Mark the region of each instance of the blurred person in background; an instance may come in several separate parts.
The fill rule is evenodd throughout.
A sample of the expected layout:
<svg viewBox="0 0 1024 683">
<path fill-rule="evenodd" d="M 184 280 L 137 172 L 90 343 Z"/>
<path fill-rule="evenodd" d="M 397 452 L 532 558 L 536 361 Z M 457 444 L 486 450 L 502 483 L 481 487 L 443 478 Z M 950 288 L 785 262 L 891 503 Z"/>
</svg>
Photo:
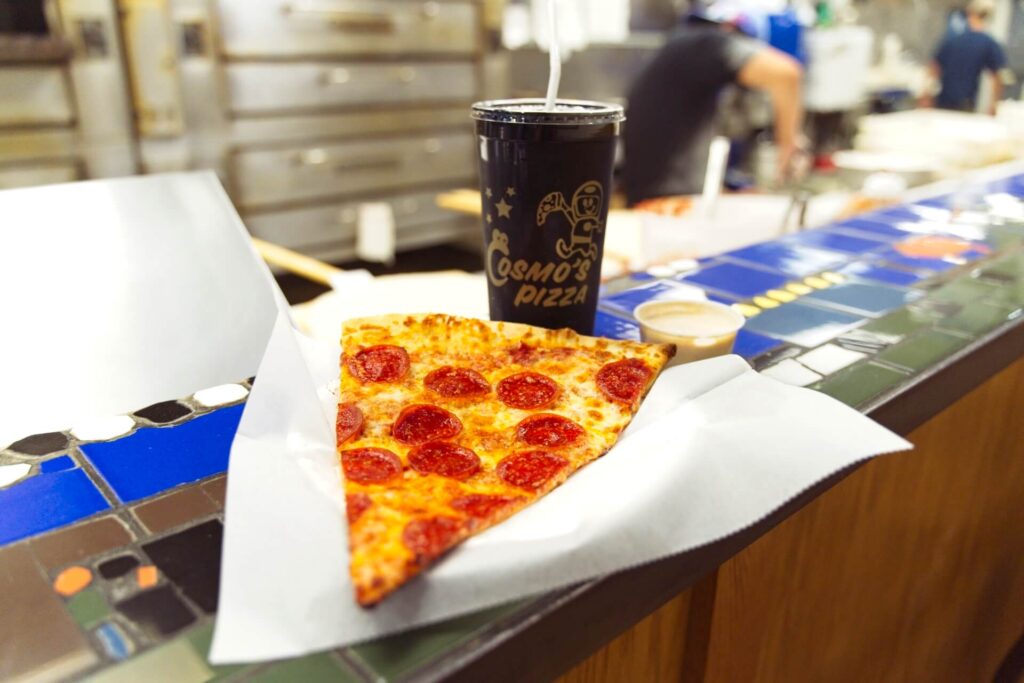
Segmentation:
<svg viewBox="0 0 1024 683">
<path fill-rule="evenodd" d="M 966 10 L 966 29 L 960 32 L 948 31 L 940 43 L 930 66 L 933 82 L 940 86 L 936 97 L 925 96 L 920 104 L 926 107 L 934 106 L 944 109 L 971 112 L 976 110 L 980 80 L 984 71 L 991 74 L 993 86 L 992 104 L 989 113 L 994 115 L 996 104 L 1002 96 L 1002 84 L 998 72 L 1005 67 L 1007 62 L 1004 50 L 995 39 L 985 31 L 995 9 L 994 0 L 972 0 Z"/>
<path fill-rule="evenodd" d="M 716 112 L 721 91 L 730 83 L 767 92 L 771 101 L 774 115 L 774 139 L 777 150 L 777 174 L 783 182 L 791 174 L 798 152 L 798 140 L 802 122 L 802 68 L 795 59 L 745 34 L 754 32 L 740 2 L 715 2 L 688 15 L 666 44 L 640 74 L 628 94 L 627 120 L 623 132 L 625 159 L 624 182 L 629 205 L 668 196 L 698 194 L 702 189 L 710 145 L 716 131 Z"/>
</svg>

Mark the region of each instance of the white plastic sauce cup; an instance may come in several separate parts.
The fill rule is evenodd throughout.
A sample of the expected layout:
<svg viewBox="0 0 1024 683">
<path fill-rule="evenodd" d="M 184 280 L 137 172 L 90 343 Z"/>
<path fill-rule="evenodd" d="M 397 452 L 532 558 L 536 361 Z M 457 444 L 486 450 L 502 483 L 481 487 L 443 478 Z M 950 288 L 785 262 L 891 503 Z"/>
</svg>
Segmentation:
<svg viewBox="0 0 1024 683">
<path fill-rule="evenodd" d="M 727 305 L 709 301 L 649 301 L 635 308 L 634 316 L 640 325 L 642 339 L 647 342 L 676 344 L 677 351 L 669 365 L 676 365 L 731 353 L 737 333 L 744 326 L 745 317 Z"/>
</svg>

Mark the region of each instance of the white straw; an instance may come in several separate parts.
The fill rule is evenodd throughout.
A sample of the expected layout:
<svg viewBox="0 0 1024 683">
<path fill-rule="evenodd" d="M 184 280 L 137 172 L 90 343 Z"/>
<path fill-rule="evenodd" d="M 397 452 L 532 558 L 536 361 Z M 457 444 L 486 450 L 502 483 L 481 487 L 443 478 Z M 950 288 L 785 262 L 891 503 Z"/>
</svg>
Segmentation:
<svg viewBox="0 0 1024 683">
<path fill-rule="evenodd" d="M 548 0 L 549 36 L 549 78 L 545 106 L 546 110 L 551 111 L 555 110 L 561 72 L 561 64 L 557 25 L 557 19 L 556 0 Z"/>
</svg>

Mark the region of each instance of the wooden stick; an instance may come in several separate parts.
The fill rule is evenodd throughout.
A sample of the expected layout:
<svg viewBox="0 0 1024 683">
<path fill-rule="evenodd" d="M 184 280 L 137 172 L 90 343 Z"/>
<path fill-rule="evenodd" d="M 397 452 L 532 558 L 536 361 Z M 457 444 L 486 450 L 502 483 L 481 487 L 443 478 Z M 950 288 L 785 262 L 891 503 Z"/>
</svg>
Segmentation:
<svg viewBox="0 0 1024 683">
<path fill-rule="evenodd" d="M 260 255 L 267 263 L 284 269 L 288 271 L 324 285 L 332 286 L 331 277 L 342 272 L 339 268 L 281 246 L 256 238 L 252 238 L 252 242 Z"/>
</svg>

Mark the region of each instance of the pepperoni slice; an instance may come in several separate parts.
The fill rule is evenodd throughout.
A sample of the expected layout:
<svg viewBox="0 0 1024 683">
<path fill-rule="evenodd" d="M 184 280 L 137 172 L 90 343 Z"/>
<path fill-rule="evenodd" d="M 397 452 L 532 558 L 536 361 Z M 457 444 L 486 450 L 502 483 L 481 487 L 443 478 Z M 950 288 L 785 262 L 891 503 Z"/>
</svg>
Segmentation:
<svg viewBox="0 0 1024 683">
<path fill-rule="evenodd" d="M 480 459 L 472 450 L 449 442 L 433 441 L 413 448 L 408 455 L 408 462 L 416 471 L 422 474 L 436 474 L 458 480 L 465 480 L 480 470 Z"/>
<path fill-rule="evenodd" d="M 372 502 L 368 495 L 361 493 L 346 495 L 346 512 L 349 524 L 354 524 L 363 513 L 371 506 Z"/>
<path fill-rule="evenodd" d="M 472 369 L 444 366 L 429 373 L 423 381 L 426 387 L 443 396 L 457 398 L 483 396 L 490 392 L 491 387 L 485 378 L 478 372 Z"/>
<path fill-rule="evenodd" d="M 432 441 L 449 439 L 461 432 L 463 427 L 461 422 L 454 414 L 437 406 L 426 404 L 419 404 L 406 407 L 400 413 L 392 427 L 392 434 L 395 439 L 410 445 L 417 445 Z"/>
<path fill-rule="evenodd" d="M 362 432 L 364 424 L 364 417 L 362 411 L 353 403 L 347 402 L 339 405 L 336 420 L 336 432 L 337 444 L 340 445 L 353 438 L 357 438 Z"/>
<path fill-rule="evenodd" d="M 498 463 L 497 470 L 498 476 L 508 484 L 531 491 L 535 491 L 540 488 L 563 469 L 569 465 L 569 461 L 562 457 L 542 450 L 536 450 L 518 453 L 507 457 Z"/>
<path fill-rule="evenodd" d="M 521 372 L 502 379 L 497 386 L 498 398 L 508 406 L 521 409 L 536 409 L 544 407 L 553 402 L 558 393 L 558 385 L 552 380 L 546 376 L 535 372 Z"/>
<path fill-rule="evenodd" d="M 637 359 L 625 359 L 607 364 L 600 369 L 596 376 L 597 385 L 603 394 L 613 400 L 627 403 L 631 403 L 639 398 L 643 390 L 653 373 L 651 369 L 642 361 Z"/>
<path fill-rule="evenodd" d="M 345 476 L 348 480 L 362 484 L 376 484 L 386 482 L 401 473 L 402 465 L 397 455 L 388 450 L 380 448 L 359 448 L 341 451 L 342 464 Z"/>
<path fill-rule="evenodd" d="M 379 345 L 365 348 L 349 360 L 349 370 L 363 383 L 386 382 L 396 382 L 405 377 L 409 370 L 410 360 L 407 352 L 401 346 L 387 345 Z"/>
<path fill-rule="evenodd" d="M 464 527 L 463 522 L 455 517 L 443 516 L 436 516 L 427 518 L 416 519 L 408 523 L 403 530 L 402 539 L 405 546 L 416 555 L 416 561 L 422 563 L 437 557 L 454 545 Z"/>
<path fill-rule="evenodd" d="M 565 417 L 553 414 L 542 413 L 529 416 L 520 422 L 516 429 L 517 439 L 529 445 L 550 448 L 562 448 L 578 442 L 585 434 L 584 429 L 577 423 Z"/>
<path fill-rule="evenodd" d="M 455 509 L 465 513 L 471 517 L 479 519 L 490 519 L 497 512 L 515 502 L 522 500 L 522 497 L 515 497 L 480 494 L 471 494 L 450 500 L 449 505 Z"/>
</svg>

